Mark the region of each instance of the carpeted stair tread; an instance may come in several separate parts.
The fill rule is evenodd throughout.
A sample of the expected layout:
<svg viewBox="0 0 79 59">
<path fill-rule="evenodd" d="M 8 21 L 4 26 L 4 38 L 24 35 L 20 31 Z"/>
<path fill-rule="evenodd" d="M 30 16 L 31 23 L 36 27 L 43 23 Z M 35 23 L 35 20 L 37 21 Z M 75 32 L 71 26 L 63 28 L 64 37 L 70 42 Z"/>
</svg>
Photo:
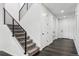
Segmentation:
<svg viewBox="0 0 79 59">
<path fill-rule="evenodd" d="M 32 40 L 30 38 L 28 41 L 27 39 L 27 44 L 33 43 L 32 42 Z M 21 44 L 24 44 L 25 42 L 25 40 L 20 41 Z"/>
<path fill-rule="evenodd" d="M 38 49 L 40 48 L 36 47 L 30 50 L 28 50 L 28 54 L 31 56 L 35 54 L 40 50 Z"/>
<path fill-rule="evenodd" d="M 31 44 L 27 44 L 27 48 L 32 46 L 36 44 L 34 43 L 29 43 Z"/>
<path fill-rule="evenodd" d="M 25 36 L 18 36 L 20 37 L 15 37 L 19 39 L 21 38 L 24 38 L 25 40 Z"/>
</svg>

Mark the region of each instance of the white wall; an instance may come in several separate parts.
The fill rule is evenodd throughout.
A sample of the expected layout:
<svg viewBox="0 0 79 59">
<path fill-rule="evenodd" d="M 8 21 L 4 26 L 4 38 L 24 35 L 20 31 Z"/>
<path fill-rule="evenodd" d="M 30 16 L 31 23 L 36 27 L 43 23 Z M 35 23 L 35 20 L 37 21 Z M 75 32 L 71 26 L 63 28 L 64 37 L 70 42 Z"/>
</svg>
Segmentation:
<svg viewBox="0 0 79 59">
<path fill-rule="evenodd" d="M 77 4 L 77 6 L 75 10 L 76 14 L 75 12 L 76 18 L 76 29 L 75 40 L 74 39 L 75 45 L 79 56 L 79 4 Z"/>
<path fill-rule="evenodd" d="M 57 22 L 56 16 L 55 18 L 44 6 L 40 6 L 43 7 L 41 9 L 41 13 L 42 15 L 40 21 L 41 19 L 40 25 L 41 23 L 41 45 L 43 48 L 53 42 L 53 40 L 57 38 L 56 32 L 57 33 L 56 29 L 58 28 L 56 28 Z M 45 34 L 42 34 L 43 33 Z"/>
<path fill-rule="evenodd" d="M 3 25 L 4 22 L 3 11 L 4 4 L 2 3 L 0 3 L 0 25 Z"/>
<path fill-rule="evenodd" d="M 59 28 L 58 37 L 61 38 L 69 38 L 74 40 L 74 43 L 77 50 L 79 56 L 79 33 L 78 35 L 79 31 L 78 28 L 79 30 L 79 19 L 78 19 L 75 17 L 70 17 L 72 18 L 68 18 L 60 20 L 59 21 Z M 63 32 L 60 31 L 63 30 Z"/>
<path fill-rule="evenodd" d="M 23 49 L 19 44 L 15 37 L 12 37 L 12 34 L 9 29 L 6 25 L 0 25 L 0 50 L 4 51 L 12 55 L 17 56 L 23 56 L 24 54 L 24 50 Z"/>
<path fill-rule="evenodd" d="M 38 46 L 39 46 L 41 50 L 43 48 L 52 42 L 54 40 L 53 35 L 53 31 L 54 31 L 56 30 L 52 30 L 56 27 L 54 27 L 55 23 L 55 19 L 54 21 L 53 17 L 50 12 L 48 12 L 45 8 L 45 7 L 40 4 L 33 4 L 25 16 L 23 16 L 23 17 L 20 22 L 20 23 L 25 30 L 26 30 L 28 35 L 29 35 L 32 40 L 33 38 L 33 40 L 37 45 Z M 44 33 L 44 35 L 41 34 Z M 50 23 L 51 21 L 51 25 Z M 48 27 L 47 25 L 48 23 Z M 48 31 L 48 35 L 47 33 Z M 52 26 L 52 24 L 53 24 L 53 25 Z M 49 28 L 49 26 L 50 26 L 50 27 Z M 53 29 L 51 29 L 51 28 L 52 28 Z M 50 35 L 51 35 L 51 36 L 50 37 Z"/>
<path fill-rule="evenodd" d="M 76 17 L 77 21 L 77 34 L 79 34 L 79 4 L 77 4 L 76 11 L 76 16 L 77 18 Z"/>
<path fill-rule="evenodd" d="M 0 3 L 0 25 L 3 25 L 4 24 L 4 11 L 3 11 L 3 7 L 5 7 L 9 13 L 18 21 L 19 20 L 19 11 L 22 6 L 24 3 Z M 6 21 L 7 23 L 12 23 L 12 20 L 10 20 L 10 18 L 8 19 L 8 16 Z M 9 21 L 8 21 L 9 20 Z"/>
<path fill-rule="evenodd" d="M 24 51 L 22 47 L 20 45 L 15 37 L 12 37 L 12 34 L 8 27 L 5 25 L 4 24 L 4 17 L 3 10 L 4 4 L 2 3 L 0 3 L 0 51 L 4 51 L 12 55 L 17 56 L 24 56 Z"/>
<path fill-rule="evenodd" d="M 20 3 L 5 3 L 5 9 L 18 21 L 19 21 L 19 11 L 21 7 Z"/>
<path fill-rule="evenodd" d="M 76 29 L 76 20 L 74 16 L 73 17 L 69 17 L 64 19 L 59 20 L 59 38 L 67 38 L 74 39 L 74 36 L 76 32 L 75 33 Z"/>
<path fill-rule="evenodd" d="M 24 3 L 19 3 L 20 7 L 21 10 L 21 6 L 22 7 Z"/>
</svg>

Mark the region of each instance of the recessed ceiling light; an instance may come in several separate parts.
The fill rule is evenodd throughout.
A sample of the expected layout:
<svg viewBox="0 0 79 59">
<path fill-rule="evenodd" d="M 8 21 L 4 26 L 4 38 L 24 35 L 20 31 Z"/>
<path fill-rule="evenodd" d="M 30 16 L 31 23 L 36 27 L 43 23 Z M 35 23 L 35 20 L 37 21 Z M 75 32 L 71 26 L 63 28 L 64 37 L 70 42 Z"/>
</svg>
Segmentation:
<svg viewBox="0 0 79 59">
<path fill-rule="evenodd" d="M 64 13 L 64 10 L 61 10 L 61 13 Z"/>
</svg>

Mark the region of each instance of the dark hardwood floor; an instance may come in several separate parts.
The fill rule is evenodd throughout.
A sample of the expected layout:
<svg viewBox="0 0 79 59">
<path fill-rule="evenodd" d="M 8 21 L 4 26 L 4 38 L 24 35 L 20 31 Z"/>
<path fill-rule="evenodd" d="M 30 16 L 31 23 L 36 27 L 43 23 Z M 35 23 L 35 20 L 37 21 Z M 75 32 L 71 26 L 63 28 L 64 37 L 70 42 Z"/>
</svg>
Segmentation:
<svg viewBox="0 0 79 59">
<path fill-rule="evenodd" d="M 53 43 L 52 43 L 48 46 L 46 47 L 41 51 L 34 56 L 78 56 L 77 50 L 76 50 L 74 42 L 72 39 L 64 38 L 59 38 L 55 40 L 54 39 Z"/>
</svg>

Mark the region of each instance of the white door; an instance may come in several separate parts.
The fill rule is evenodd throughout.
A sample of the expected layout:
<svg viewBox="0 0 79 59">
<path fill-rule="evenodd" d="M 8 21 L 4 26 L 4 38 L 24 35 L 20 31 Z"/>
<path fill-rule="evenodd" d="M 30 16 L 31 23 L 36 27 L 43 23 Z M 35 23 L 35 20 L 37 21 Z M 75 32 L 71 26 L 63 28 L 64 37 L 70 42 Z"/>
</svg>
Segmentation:
<svg viewBox="0 0 79 59">
<path fill-rule="evenodd" d="M 68 18 L 70 19 L 65 19 L 61 20 L 60 25 L 60 30 L 61 38 L 71 38 L 71 40 L 74 36 L 75 28 L 76 25 L 75 20 L 74 18 Z"/>
</svg>

